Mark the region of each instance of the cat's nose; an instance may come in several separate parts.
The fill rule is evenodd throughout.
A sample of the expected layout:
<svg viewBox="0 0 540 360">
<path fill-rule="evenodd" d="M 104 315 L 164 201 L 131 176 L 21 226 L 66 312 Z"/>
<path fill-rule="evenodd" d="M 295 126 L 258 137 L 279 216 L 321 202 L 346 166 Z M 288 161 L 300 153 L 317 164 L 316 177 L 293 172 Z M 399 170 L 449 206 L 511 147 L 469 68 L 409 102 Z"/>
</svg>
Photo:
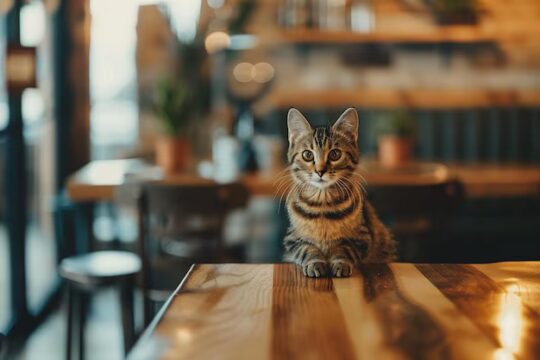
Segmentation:
<svg viewBox="0 0 540 360">
<path fill-rule="evenodd" d="M 328 171 L 326 169 L 322 169 L 320 170 L 315 170 L 315 171 L 322 179 L 323 175 Z"/>
</svg>

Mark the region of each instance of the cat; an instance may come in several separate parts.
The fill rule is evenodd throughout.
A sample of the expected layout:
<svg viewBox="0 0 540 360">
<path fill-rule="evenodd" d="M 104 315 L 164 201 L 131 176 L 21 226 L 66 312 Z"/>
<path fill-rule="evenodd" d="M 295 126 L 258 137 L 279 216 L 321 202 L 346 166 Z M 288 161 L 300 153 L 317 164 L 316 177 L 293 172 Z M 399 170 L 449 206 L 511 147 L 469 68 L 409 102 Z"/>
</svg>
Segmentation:
<svg viewBox="0 0 540 360">
<path fill-rule="evenodd" d="M 293 108 L 288 111 L 287 121 L 289 146 L 287 156 L 293 185 L 287 196 L 286 205 L 291 224 L 284 239 L 285 260 L 301 266 L 304 275 L 310 277 L 348 277 L 359 264 L 389 262 L 395 260 L 396 244 L 390 232 L 379 219 L 373 207 L 366 199 L 363 183 L 363 177 L 356 171 L 359 160 L 358 135 L 359 120 L 356 110 L 352 108 L 347 109 L 332 126 L 312 127 L 305 117 L 297 110 Z"/>
</svg>

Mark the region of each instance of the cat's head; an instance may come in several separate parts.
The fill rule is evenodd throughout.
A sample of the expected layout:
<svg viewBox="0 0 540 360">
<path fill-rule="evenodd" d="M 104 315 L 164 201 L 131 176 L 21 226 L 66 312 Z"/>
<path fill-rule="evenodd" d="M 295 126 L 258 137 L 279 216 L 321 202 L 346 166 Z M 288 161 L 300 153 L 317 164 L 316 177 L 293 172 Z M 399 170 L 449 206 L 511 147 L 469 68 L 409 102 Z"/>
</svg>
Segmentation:
<svg viewBox="0 0 540 360">
<path fill-rule="evenodd" d="M 358 127 L 359 123 L 357 111 L 352 108 L 347 109 L 332 126 L 312 127 L 305 117 L 297 110 L 293 108 L 288 111 L 288 138 L 289 142 L 288 159 L 293 176 L 295 180 L 304 183 L 323 189 L 351 176 L 354 172 L 359 160 L 358 137 Z"/>
</svg>

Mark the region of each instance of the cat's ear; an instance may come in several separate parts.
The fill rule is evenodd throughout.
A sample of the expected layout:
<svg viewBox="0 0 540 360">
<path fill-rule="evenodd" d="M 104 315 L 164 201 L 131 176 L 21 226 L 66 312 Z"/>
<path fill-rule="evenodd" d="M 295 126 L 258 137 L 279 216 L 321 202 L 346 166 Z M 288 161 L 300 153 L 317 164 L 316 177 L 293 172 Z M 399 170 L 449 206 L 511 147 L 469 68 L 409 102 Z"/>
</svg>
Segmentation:
<svg viewBox="0 0 540 360">
<path fill-rule="evenodd" d="M 287 119 L 288 131 L 288 135 L 289 143 L 292 144 L 294 140 L 300 136 L 310 133 L 313 129 L 305 117 L 295 108 L 291 108 L 288 113 Z"/>
<path fill-rule="evenodd" d="M 356 143 L 358 139 L 359 118 L 357 111 L 353 108 L 348 108 L 339 118 L 336 122 L 332 127 L 332 131 L 340 132 L 349 137 Z"/>
</svg>

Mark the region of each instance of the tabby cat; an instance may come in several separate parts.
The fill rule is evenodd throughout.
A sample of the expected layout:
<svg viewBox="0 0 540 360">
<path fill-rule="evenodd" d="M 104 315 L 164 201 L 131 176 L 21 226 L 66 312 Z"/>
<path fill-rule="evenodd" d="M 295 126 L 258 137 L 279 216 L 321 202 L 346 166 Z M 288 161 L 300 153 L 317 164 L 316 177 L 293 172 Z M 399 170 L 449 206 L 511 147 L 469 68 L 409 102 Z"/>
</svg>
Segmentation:
<svg viewBox="0 0 540 360">
<path fill-rule="evenodd" d="M 291 225 L 284 240 L 285 260 L 301 265 L 304 274 L 309 277 L 320 277 L 324 276 L 349 277 L 354 269 L 361 263 L 388 262 L 395 258 L 395 243 L 390 233 L 380 221 L 373 207 L 366 201 L 362 176 L 356 171 L 359 160 L 358 135 L 358 115 L 355 109 L 349 108 L 340 117 L 333 126 L 312 127 L 303 115 L 297 109 L 291 109 L 288 113 L 288 138 L 289 142 L 288 159 L 293 185 L 288 194 L 286 203 Z"/>
</svg>

